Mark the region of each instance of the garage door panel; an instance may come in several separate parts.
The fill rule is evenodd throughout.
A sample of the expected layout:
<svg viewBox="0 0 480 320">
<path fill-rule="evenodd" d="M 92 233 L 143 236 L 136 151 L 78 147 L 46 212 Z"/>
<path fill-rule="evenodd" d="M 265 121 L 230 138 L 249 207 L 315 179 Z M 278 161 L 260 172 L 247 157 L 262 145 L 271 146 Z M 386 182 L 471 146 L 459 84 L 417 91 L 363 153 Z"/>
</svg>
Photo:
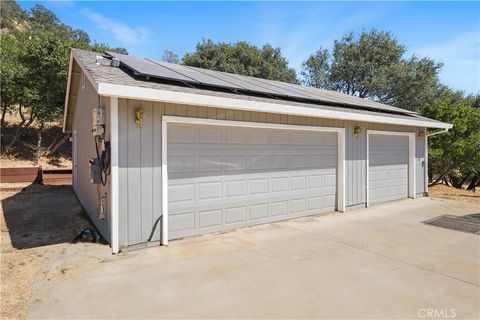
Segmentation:
<svg viewBox="0 0 480 320">
<path fill-rule="evenodd" d="M 169 216 L 169 228 L 171 232 L 182 231 L 190 231 L 195 229 L 195 216 L 196 216 L 195 212 L 180 212 L 182 213 L 173 214 Z"/>
<path fill-rule="evenodd" d="M 322 196 L 318 196 L 316 197 L 312 197 L 308 198 L 307 202 L 307 206 L 308 210 L 315 210 L 322 209 L 323 207 L 323 198 Z"/>
<path fill-rule="evenodd" d="M 277 129 L 277 131 L 271 134 L 270 133 L 271 140 L 271 144 L 274 145 L 285 146 L 289 144 L 288 137 L 288 132 L 286 131 L 278 131 Z"/>
<path fill-rule="evenodd" d="M 285 154 L 278 151 L 276 151 L 276 153 L 270 155 L 270 159 L 271 169 L 274 170 L 288 170 L 288 159 L 285 155 Z"/>
<path fill-rule="evenodd" d="M 238 153 L 227 153 L 224 158 L 224 170 L 228 172 L 234 172 L 234 173 L 239 171 L 244 172 L 246 169 L 246 154 L 244 153 L 240 153 L 236 152 Z"/>
<path fill-rule="evenodd" d="M 187 125 L 178 125 L 174 126 L 169 126 L 168 129 L 169 142 L 175 144 L 177 144 L 194 143 L 195 137 L 195 128 L 191 126 Z"/>
<path fill-rule="evenodd" d="M 176 173 L 194 173 L 194 170 L 195 158 L 193 154 L 184 154 L 179 153 L 168 157 L 168 163 L 170 163 L 169 168 L 169 173 L 175 174 Z"/>
<path fill-rule="evenodd" d="M 252 129 L 248 131 L 248 142 L 252 145 L 268 145 L 269 143 L 269 133 L 267 130 L 259 129 Z"/>
<path fill-rule="evenodd" d="M 248 190 L 249 195 L 254 196 L 265 195 L 269 193 L 269 180 L 265 178 L 261 178 L 257 179 L 252 179 L 248 180 Z"/>
<path fill-rule="evenodd" d="M 304 176 L 294 176 L 290 178 L 290 189 L 293 190 L 304 190 L 306 187 L 306 177 Z"/>
<path fill-rule="evenodd" d="M 336 192 L 337 135 L 332 133 L 267 129 L 249 129 L 233 127 L 215 127 L 192 125 L 193 130 L 187 130 L 182 124 L 179 130 L 169 129 L 168 146 L 169 190 L 169 239 L 224 230 L 250 225 L 335 210 Z M 180 134 L 181 138 L 176 138 L 174 134 Z"/>
<path fill-rule="evenodd" d="M 209 126 L 197 126 L 197 134 L 198 138 L 194 141 L 199 144 L 201 145 L 208 144 L 221 144 L 222 142 L 222 129 L 221 127 Z"/>
<path fill-rule="evenodd" d="M 221 208 L 216 210 L 208 210 L 199 212 L 199 227 L 202 228 L 220 227 L 222 224 L 222 212 Z M 193 230 L 193 228 L 190 229 Z"/>
<path fill-rule="evenodd" d="M 246 214 L 247 210 L 246 206 L 242 206 L 238 207 L 234 207 L 226 208 L 225 211 L 225 224 L 242 223 L 246 222 Z"/>
<path fill-rule="evenodd" d="M 249 216 L 250 220 L 255 220 L 264 219 L 264 220 L 268 218 L 268 203 L 261 203 L 263 204 L 250 205 L 249 208 Z"/>
<path fill-rule="evenodd" d="M 271 178 L 271 191 L 272 193 L 281 192 L 288 192 L 289 188 L 289 178 L 287 177 L 274 177 L 276 178 Z"/>
<path fill-rule="evenodd" d="M 303 132 L 290 132 L 288 135 L 288 140 L 290 145 L 295 146 L 295 145 L 300 146 L 305 146 L 307 137 L 306 138 L 307 135 Z"/>
<path fill-rule="evenodd" d="M 221 155 L 201 154 L 196 157 L 196 160 L 197 172 L 201 173 L 206 172 L 218 172 L 222 170 L 222 163 L 223 165 L 222 157 Z"/>
<path fill-rule="evenodd" d="M 248 161 L 247 164 L 247 169 L 250 171 L 255 171 L 264 170 L 262 171 L 268 170 L 269 166 L 269 155 L 264 153 L 249 153 L 247 157 Z"/>
<path fill-rule="evenodd" d="M 278 201 L 280 202 L 276 202 L 270 203 L 270 214 L 272 217 L 276 216 L 287 215 L 288 211 L 288 201 Z"/>
<path fill-rule="evenodd" d="M 245 144 L 247 140 L 247 130 L 244 128 L 231 127 L 229 128 L 224 128 L 225 132 L 225 143 L 227 144 L 231 144 L 238 145 L 236 144 L 244 145 L 246 145 Z"/>
<path fill-rule="evenodd" d="M 189 183 L 185 184 L 171 185 L 169 188 L 169 199 L 169 203 L 192 201 L 195 199 L 195 185 L 192 183 Z"/>
<path fill-rule="evenodd" d="M 228 198 L 232 198 L 245 197 L 247 194 L 247 182 L 244 180 L 236 180 L 232 181 L 226 181 L 225 184 L 225 197 Z"/>
<path fill-rule="evenodd" d="M 288 158 L 289 160 L 289 168 L 292 169 L 302 169 L 306 168 L 306 157 L 305 153 L 292 153 L 294 154 L 290 154 Z"/>
<path fill-rule="evenodd" d="M 222 199 L 222 182 L 218 181 L 215 182 L 199 182 L 197 185 L 197 195 L 199 195 L 195 198 L 200 201 L 205 200 L 218 200 Z"/>
<path fill-rule="evenodd" d="M 298 213 L 305 212 L 306 208 L 306 200 L 305 198 L 302 198 L 298 199 L 292 199 L 290 202 L 290 212 L 293 214 Z"/>
<path fill-rule="evenodd" d="M 369 202 L 373 204 L 388 201 L 407 198 L 408 194 L 408 137 L 404 136 L 371 135 L 369 143 Z"/>
</svg>

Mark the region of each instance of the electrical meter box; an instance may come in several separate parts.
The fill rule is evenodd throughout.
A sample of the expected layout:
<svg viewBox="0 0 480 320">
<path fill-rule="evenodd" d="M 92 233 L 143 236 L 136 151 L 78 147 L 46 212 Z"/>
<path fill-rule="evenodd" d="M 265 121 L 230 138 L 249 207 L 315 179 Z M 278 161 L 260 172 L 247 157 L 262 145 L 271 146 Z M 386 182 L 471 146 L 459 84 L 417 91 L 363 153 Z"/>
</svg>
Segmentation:
<svg viewBox="0 0 480 320">
<path fill-rule="evenodd" d="M 93 108 L 93 115 L 92 132 L 93 136 L 100 136 L 104 135 L 105 131 L 105 125 L 106 119 L 105 108 L 101 107 L 96 107 L 98 108 Z"/>
<path fill-rule="evenodd" d="M 101 176 L 102 172 L 100 162 L 98 158 L 93 158 L 89 160 L 90 180 L 91 183 L 94 184 L 100 184 L 101 182 Z"/>
</svg>

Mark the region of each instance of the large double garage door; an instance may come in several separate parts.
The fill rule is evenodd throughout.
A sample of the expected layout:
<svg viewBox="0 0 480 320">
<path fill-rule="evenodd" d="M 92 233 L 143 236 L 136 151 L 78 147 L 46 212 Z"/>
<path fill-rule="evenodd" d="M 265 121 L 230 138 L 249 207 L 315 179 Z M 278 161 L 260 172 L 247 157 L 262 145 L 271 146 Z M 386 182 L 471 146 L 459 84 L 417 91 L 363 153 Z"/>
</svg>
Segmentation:
<svg viewBox="0 0 480 320">
<path fill-rule="evenodd" d="M 168 189 L 168 238 L 172 239 L 292 218 L 336 210 L 337 191 L 337 132 L 330 132 L 212 125 L 169 123 L 167 127 Z"/>
</svg>

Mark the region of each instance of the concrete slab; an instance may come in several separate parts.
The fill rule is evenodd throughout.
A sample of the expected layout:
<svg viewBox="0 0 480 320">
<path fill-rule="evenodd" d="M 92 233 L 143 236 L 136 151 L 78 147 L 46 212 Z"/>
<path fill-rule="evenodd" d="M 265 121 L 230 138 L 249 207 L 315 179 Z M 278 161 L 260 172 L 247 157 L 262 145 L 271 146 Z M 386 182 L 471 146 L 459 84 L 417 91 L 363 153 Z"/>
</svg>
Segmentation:
<svg viewBox="0 0 480 320">
<path fill-rule="evenodd" d="M 420 221 L 443 213 L 448 210 L 450 214 L 470 214 L 480 211 L 480 207 L 475 204 L 423 198 L 378 206 L 369 209 L 311 217 L 242 229 L 223 234 L 172 241 L 169 247 L 159 247 L 102 257 L 103 250 L 97 246 L 85 246 L 64 252 L 47 272 L 44 280 L 38 282 L 29 303 L 29 318 L 357 318 L 417 318 L 428 309 L 454 313 L 457 318 L 479 318 L 480 289 L 478 278 L 480 266 L 479 236 L 422 225 Z M 58 270 L 66 266 L 69 271 L 62 273 Z"/>
</svg>

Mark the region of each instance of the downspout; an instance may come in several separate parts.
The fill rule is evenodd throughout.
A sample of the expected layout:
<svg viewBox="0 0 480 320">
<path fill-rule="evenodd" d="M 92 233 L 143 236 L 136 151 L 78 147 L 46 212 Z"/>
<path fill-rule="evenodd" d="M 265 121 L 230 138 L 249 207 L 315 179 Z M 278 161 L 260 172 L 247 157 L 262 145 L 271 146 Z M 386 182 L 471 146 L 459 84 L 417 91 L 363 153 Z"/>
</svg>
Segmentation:
<svg viewBox="0 0 480 320">
<path fill-rule="evenodd" d="M 427 137 L 428 137 L 444 133 L 448 132 L 449 130 L 450 129 L 446 128 L 445 129 L 435 132 L 428 134 L 427 133 Z"/>
<path fill-rule="evenodd" d="M 445 128 L 445 129 L 428 134 L 425 135 L 425 182 L 424 181 L 425 196 L 428 196 L 428 149 L 428 137 L 429 137 L 440 134 L 445 133 L 449 131 L 449 128 Z M 427 133 L 427 128 L 425 128 L 425 133 Z"/>
</svg>

